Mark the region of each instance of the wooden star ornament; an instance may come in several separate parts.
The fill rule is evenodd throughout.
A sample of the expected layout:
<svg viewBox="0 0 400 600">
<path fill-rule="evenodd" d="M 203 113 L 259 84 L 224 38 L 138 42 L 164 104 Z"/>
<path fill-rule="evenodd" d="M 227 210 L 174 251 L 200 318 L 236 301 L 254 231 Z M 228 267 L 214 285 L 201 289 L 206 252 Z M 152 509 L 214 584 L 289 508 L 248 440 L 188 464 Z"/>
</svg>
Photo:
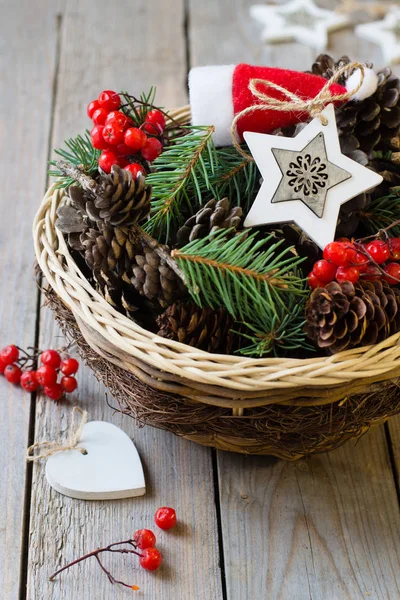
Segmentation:
<svg viewBox="0 0 400 600">
<path fill-rule="evenodd" d="M 293 40 L 312 47 L 318 51 L 324 50 L 328 44 L 328 32 L 348 26 L 350 22 L 349 18 L 343 14 L 320 8 L 311 0 L 292 0 L 283 5 L 279 4 L 274 6 L 266 5 L 255 5 L 250 8 L 250 15 L 263 24 L 262 38 L 264 42 L 274 43 Z"/>
<path fill-rule="evenodd" d="M 334 105 L 329 105 L 322 112 L 328 123 L 323 125 L 319 116 L 313 119 L 297 136 L 293 138 L 250 132 L 245 132 L 244 137 L 262 175 L 263 183 L 244 223 L 248 227 L 293 221 L 323 249 L 330 242 L 334 240 L 340 206 L 352 198 L 378 185 L 383 180 L 380 175 L 347 157 L 341 153 L 336 123 Z"/>
</svg>

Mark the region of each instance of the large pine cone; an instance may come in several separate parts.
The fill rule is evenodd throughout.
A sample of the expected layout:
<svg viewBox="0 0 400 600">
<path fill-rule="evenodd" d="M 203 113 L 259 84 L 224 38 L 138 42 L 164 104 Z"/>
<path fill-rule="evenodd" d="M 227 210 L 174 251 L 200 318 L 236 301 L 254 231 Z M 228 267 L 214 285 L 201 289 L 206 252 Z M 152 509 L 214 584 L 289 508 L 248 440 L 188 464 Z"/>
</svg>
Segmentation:
<svg viewBox="0 0 400 600">
<path fill-rule="evenodd" d="M 183 282 L 172 268 L 168 264 L 169 251 L 166 247 L 156 246 L 162 250 L 161 255 L 153 248 L 147 246 L 144 239 L 134 231 L 124 227 L 112 227 L 108 225 L 104 225 L 101 230 L 91 229 L 81 235 L 81 242 L 84 249 L 85 259 L 98 281 L 111 281 L 114 288 L 122 288 L 125 284 L 132 285 L 137 292 L 151 301 L 158 301 L 161 306 L 166 306 L 185 293 L 186 289 Z M 100 288 L 104 287 L 100 283 Z"/>
<path fill-rule="evenodd" d="M 159 328 L 158 335 L 170 339 L 210 352 L 218 352 L 231 353 L 233 344 L 234 335 L 232 331 L 233 320 L 224 308 L 220 307 L 217 311 L 207 307 L 202 308 L 192 303 L 176 302 L 167 308 L 157 319 L 157 324 Z"/>
<path fill-rule="evenodd" d="M 400 330 L 400 292 L 397 288 L 393 288 L 383 281 L 360 281 L 354 285 L 349 282 L 331 282 L 324 288 L 318 288 L 313 291 L 306 306 L 306 332 L 319 348 L 327 348 L 330 352 L 334 353 L 357 346 L 375 344 L 385 339 Z"/>
<path fill-rule="evenodd" d="M 192 241 L 202 238 L 223 228 L 230 228 L 237 229 L 241 223 L 243 212 L 240 207 L 230 208 L 229 201 L 226 197 L 218 201 L 215 198 L 209 201 L 195 214 L 189 218 L 177 232 L 177 246 L 181 247 Z"/>
<path fill-rule="evenodd" d="M 120 168 L 118 165 L 114 165 L 109 175 L 101 174 L 96 181 L 98 185 L 96 193 L 77 186 L 71 186 L 68 191 L 71 204 L 66 204 L 60 207 L 57 212 L 58 218 L 56 224 L 57 228 L 70 236 L 69 243 L 74 249 L 81 250 L 80 234 L 89 228 L 97 226 L 100 230 L 103 224 L 115 227 L 124 226 L 128 227 L 143 220 L 150 212 L 151 187 L 146 185 L 145 178 L 141 173 L 135 179 L 130 172 Z"/>
<path fill-rule="evenodd" d="M 378 72 L 378 87 L 374 94 L 362 101 L 351 101 L 335 110 L 342 152 L 362 164 L 368 165 L 371 151 L 376 150 L 387 151 L 390 140 L 398 135 L 400 131 L 400 81 L 392 72 L 390 68 L 386 67 Z M 324 54 L 317 57 L 312 67 L 312 72 L 330 79 L 335 71 L 350 62 L 349 58 L 345 56 L 336 61 L 328 55 Z"/>
</svg>

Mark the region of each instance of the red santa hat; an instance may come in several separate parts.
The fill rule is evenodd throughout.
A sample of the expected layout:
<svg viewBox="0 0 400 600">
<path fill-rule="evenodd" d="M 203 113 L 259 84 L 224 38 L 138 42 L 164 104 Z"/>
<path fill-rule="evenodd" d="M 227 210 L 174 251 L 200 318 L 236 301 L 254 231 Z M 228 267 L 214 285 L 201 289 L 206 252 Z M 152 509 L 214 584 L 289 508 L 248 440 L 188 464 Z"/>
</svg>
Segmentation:
<svg viewBox="0 0 400 600">
<path fill-rule="evenodd" d="M 241 64 L 237 65 L 196 67 L 189 72 L 189 85 L 192 125 L 215 125 L 214 142 L 219 146 L 231 145 L 231 127 L 234 116 L 246 108 L 262 102 L 253 96 L 249 88 L 250 79 L 267 80 L 281 86 L 305 100 L 314 98 L 328 82 L 318 75 L 275 68 Z M 307 112 L 264 110 L 249 113 L 240 118 L 237 124 L 237 129 L 240 139 L 244 131 L 269 133 L 278 128 L 290 126 L 302 121 L 310 120 Z M 370 69 L 365 67 L 363 84 L 351 99 L 361 100 L 373 94 L 377 87 L 377 75 Z M 357 68 L 346 82 L 346 87 L 334 82 L 329 89 L 335 104 L 335 96 L 351 91 L 359 85 L 361 74 Z M 257 88 L 276 99 L 287 100 L 281 92 L 269 86 L 259 84 Z"/>
</svg>

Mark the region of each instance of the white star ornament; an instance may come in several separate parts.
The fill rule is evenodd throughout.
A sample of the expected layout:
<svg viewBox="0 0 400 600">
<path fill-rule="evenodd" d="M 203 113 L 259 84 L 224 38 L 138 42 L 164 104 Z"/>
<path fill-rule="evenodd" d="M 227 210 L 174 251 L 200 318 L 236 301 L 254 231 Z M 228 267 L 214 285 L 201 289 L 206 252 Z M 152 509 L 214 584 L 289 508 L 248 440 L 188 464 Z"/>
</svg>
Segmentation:
<svg viewBox="0 0 400 600">
<path fill-rule="evenodd" d="M 361 38 L 379 45 L 380 48 L 386 62 L 390 64 L 400 61 L 400 8 L 393 6 L 386 15 L 383 20 L 362 24 L 358 25 L 355 29 L 355 33 Z"/>
<path fill-rule="evenodd" d="M 378 185 L 383 180 L 380 175 L 352 160 L 341 153 L 336 123 L 334 106 L 330 104 L 321 113 L 327 120 L 327 124 L 323 125 L 319 117 L 314 118 L 296 137 L 292 138 L 252 132 L 245 132 L 244 137 L 264 180 L 244 223 L 244 227 L 249 227 L 293 221 L 315 241 L 322 249 L 330 242 L 334 240 L 340 206 L 352 198 Z"/>
<path fill-rule="evenodd" d="M 348 26 L 350 22 L 348 17 L 339 13 L 317 7 L 312 0 L 291 0 L 290 2 L 273 6 L 263 5 L 255 5 L 250 8 L 250 15 L 261 23 L 264 27 L 262 34 L 263 41 L 273 43 L 293 40 L 314 48 L 320 52 L 328 46 L 328 32 Z"/>
</svg>

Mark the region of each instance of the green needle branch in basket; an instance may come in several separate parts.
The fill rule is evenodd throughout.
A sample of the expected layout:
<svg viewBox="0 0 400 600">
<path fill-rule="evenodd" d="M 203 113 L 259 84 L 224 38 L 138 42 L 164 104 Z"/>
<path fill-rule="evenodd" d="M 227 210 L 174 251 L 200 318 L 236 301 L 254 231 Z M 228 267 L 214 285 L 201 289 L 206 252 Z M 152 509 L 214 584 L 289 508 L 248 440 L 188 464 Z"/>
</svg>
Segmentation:
<svg viewBox="0 0 400 600">
<path fill-rule="evenodd" d="M 89 131 L 86 131 L 84 136 L 78 135 L 74 138 L 67 139 L 65 142 L 66 148 L 55 150 L 56 154 L 72 165 L 79 168 L 79 170 L 89 176 L 95 174 L 98 168 L 98 160 L 102 151 L 93 148 Z M 57 167 L 57 160 L 50 161 L 50 165 L 57 168 L 49 171 L 49 175 L 59 178 L 58 188 L 66 188 L 75 183 L 76 179 L 70 175 L 68 175 Z"/>
<path fill-rule="evenodd" d="M 400 188 L 394 188 L 392 192 L 385 196 L 373 199 L 368 207 L 363 212 L 361 215 L 361 221 L 366 230 L 372 234 L 376 234 L 376 232 L 389 226 L 400 218 Z M 391 235 L 396 237 L 400 236 L 400 225 L 392 228 Z"/>
</svg>

